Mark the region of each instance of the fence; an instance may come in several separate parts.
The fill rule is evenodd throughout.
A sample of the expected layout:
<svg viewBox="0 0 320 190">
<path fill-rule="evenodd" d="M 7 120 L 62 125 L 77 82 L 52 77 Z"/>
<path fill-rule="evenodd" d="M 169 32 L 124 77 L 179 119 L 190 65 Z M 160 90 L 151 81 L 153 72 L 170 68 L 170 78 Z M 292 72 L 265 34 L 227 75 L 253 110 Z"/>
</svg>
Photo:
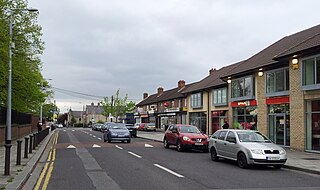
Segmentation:
<svg viewBox="0 0 320 190">
<path fill-rule="evenodd" d="M 32 114 L 23 113 L 13 110 L 11 110 L 11 114 L 12 118 L 11 119 L 11 123 L 20 124 L 18 125 L 31 124 L 32 122 Z M 5 125 L 6 123 L 6 118 L 7 108 L 3 107 L 0 107 L 0 125 Z"/>
</svg>

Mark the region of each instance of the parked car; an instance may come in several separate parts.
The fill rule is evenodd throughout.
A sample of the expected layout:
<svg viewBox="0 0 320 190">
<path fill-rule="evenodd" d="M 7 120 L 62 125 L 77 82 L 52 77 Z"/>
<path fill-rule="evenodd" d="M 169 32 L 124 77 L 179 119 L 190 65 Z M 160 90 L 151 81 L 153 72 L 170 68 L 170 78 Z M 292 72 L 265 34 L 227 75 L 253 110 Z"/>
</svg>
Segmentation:
<svg viewBox="0 0 320 190">
<path fill-rule="evenodd" d="M 269 165 L 274 167 L 278 169 L 282 167 L 285 163 L 287 159 L 286 152 L 283 148 L 275 144 L 269 139 L 265 136 L 259 132 L 254 130 L 246 130 L 226 129 L 222 129 L 217 131 L 210 137 L 209 148 L 211 155 L 211 160 L 216 161 L 220 158 L 235 160 L 240 168 L 247 168 L 251 165 L 257 164 L 262 165 Z"/>
<path fill-rule="evenodd" d="M 132 124 L 126 124 L 126 126 L 129 131 L 131 135 L 131 137 L 137 137 L 137 131 L 136 127 Z"/>
<path fill-rule="evenodd" d="M 104 142 L 109 141 L 107 142 L 116 141 L 123 141 L 121 142 L 127 141 L 129 144 L 131 141 L 131 136 L 129 131 L 124 123 L 111 123 L 107 125 L 105 130 L 104 132 L 103 139 L 104 137 Z"/>
<path fill-rule="evenodd" d="M 103 125 L 104 124 L 96 123 L 95 123 L 92 128 L 92 130 L 101 131 L 101 129 Z"/>
<path fill-rule="evenodd" d="M 146 123 L 144 127 L 143 126 L 143 130 L 148 131 L 156 131 L 156 128 L 155 123 Z"/>
<path fill-rule="evenodd" d="M 196 149 L 201 150 L 205 152 L 208 152 L 208 137 L 207 135 L 202 133 L 197 127 L 190 125 L 176 124 L 174 125 L 170 125 L 166 131 L 164 137 L 163 141 L 164 145 L 165 148 L 169 148 L 170 145 L 174 145 L 176 146 L 178 151 L 182 151 L 186 149 Z"/>
<path fill-rule="evenodd" d="M 141 123 L 136 123 L 135 122 L 134 127 L 138 130 L 139 127 Z"/>
</svg>

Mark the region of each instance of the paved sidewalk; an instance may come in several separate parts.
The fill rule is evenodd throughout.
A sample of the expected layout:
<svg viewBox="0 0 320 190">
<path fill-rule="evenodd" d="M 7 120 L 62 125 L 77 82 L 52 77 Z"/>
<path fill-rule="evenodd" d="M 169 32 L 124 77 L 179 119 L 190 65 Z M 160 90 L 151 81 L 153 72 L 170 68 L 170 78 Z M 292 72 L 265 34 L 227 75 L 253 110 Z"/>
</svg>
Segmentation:
<svg viewBox="0 0 320 190">
<path fill-rule="evenodd" d="M 13 190 L 20 189 L 27 180 L 32 173 L 35 166 L 43 152 L 50 138 L 54 131 L 51 131 L 42 141 L 34 150 L 32 147 L 32 153 L 28 153 L 28 158 L 24 158 L 25 150 L 25 138 L 19 139 L 22 140 L 21 149 L 21 165 L 16 165 L 17 155 L 17 141 L 12 141 L 11 153 L 10 158 L 11 162 L 10 163 L 10 175 L 4 175 L 5 165 L 5 149 L 4 145 L 0 145 L 0 189 Z M 28 144 L 28 150 L 30 145 L 30 141 Z"/>
<path fill-rule="evenodd" d="M 287 156 L 288 159 L 286 163 L 283 167 L 285 168 L 302 171 L 306 172 L 320 175 L 320 154 L 316 153 L 311 153 L 299 151 L 291 150 L 293 149 L 286 148 Z M 164 132 L 163 131 L 155 132 L 146 132 L 138 131 L 137 137 L 158 141 L 161 142 L 163 141 Z"/>
</svg>

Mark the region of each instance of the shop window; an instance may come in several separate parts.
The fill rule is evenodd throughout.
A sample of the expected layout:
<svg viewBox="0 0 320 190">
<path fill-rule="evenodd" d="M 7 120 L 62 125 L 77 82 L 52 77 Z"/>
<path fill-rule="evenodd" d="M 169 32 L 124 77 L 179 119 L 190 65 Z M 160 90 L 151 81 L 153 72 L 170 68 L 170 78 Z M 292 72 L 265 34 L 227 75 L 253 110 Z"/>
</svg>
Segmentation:
<svg viewBox="0 0 320 190">
<path fill-rule="evenodd" d="M 231 85 L 231 95 L 232 101 L 234 101 L 246 99 L 253 99 L 254 97 L 254 84 L 253 77 L 251 76 L 247 77 L 241 78 L 240 79 L 236 79 L 232 80 Z"/>
<path fill-rule="evenodd" d="M 234 108 L 234 113 L 233 117 L 234 120 L 233 127 L 237 129 L 248 129 L 257 130 L 257 110 L 256 106 L 249 106 L 245 107 L 240 107 Z"/>
<path fill-rule="evenodd" d="M 306 103 L 307 107 L 306 105 L 307 112 L 306 112 L 307 136 L 307 150 L 318 151 L 320 151 L 320 111 L 319 107 L 320 103 L 320 100 L 315 100 L 313 101 L 309 101 Z"/>
<path fill-rule="evenodd" d="M 316 56 L 318 57 L 313 57 L 302 60 L 302 89 L 305 90 L 320 89 L 320 56 Z"/>
<path fill-rule="evenodd" d="M 212 102 L 213 106 L 218 106 L 227 105 L 227 88 L 220 88 L 222 89 L 218 89 L 212 90 Z"/>
<path fill-rule="evenodd" d="M 266 75 L 266 92 L 267 96 L 273 96 L 284 95 L 288 95 L 289 93 L 289 69 L 287 68 L 283 68 L 285 69 L 276 70 L 267 72 Z"/>
<path fill-rule="evenodd" d="M 198 93 L 192 94 L 190 98 L 190 104 L 192 108 L 202 108 L 203 105 L 202 100 L 202 93 L 200 92 Z"/>
</svg>

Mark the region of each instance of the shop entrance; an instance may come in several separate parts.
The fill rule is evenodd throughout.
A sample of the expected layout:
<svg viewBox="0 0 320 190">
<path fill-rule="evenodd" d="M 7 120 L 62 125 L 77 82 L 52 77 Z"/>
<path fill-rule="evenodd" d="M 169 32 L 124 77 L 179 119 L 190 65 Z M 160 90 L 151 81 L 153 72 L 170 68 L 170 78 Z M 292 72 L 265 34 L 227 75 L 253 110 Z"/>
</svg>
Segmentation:
<svg viewBox="0 0 320 190">
<path fill-rule="evenodd" d="M 290 125 L 289 121 L 290 121 L 289 115 L 283 114 L 277 114 L 275 115 L 270 115 L 269 118 L 270 119 L 269 134 L 270 139 L 274 141 L 275 144 L 286 146 L 290 146 Z"/>
</svg>

